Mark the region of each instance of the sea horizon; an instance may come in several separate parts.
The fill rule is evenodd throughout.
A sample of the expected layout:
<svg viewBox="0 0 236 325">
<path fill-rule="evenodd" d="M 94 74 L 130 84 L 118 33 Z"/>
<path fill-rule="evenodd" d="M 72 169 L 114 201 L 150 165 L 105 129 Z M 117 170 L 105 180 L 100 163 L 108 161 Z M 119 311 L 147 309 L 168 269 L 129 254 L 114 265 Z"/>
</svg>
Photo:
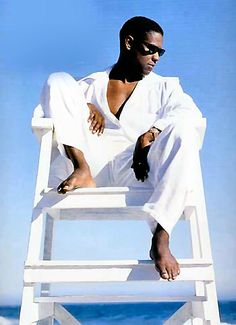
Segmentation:
<svg viewBox="0 0 236 325">
<path fill-rule="evenodd" d="M 104 303 L 94 304 L 95 303 L 87 304 L 69 304 L 63 305 L 70 313 L 84 325 L 153 325 L 160 325 L 172 315 L 184 303 L 180 302 L 160 302 L 156 303 L 110 303 L 102 304 Z M 219 305 L 221 324 L 236 325 L 236 299 L 232 299 L 230 300 L 220 300 Z M 19 324 L 20 305 L 0 305 L 0 325 L 14 325 Z"/>
</svg>

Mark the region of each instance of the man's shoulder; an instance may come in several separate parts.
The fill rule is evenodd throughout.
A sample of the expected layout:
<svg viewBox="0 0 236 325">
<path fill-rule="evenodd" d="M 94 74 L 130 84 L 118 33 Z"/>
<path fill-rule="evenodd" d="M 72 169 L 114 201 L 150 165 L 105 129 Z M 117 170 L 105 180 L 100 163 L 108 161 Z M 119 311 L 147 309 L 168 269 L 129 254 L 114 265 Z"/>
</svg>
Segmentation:
<svg viewBox="0 0 236 325">
<path fill-rule="evenodd" d="M 179 78 L 177 77 L 172 77 L 162 76 L 157 74 L 153 72 L 152 72 L 145 78 L 148 82 L 160 84 L 166 85 L 164 84 L 179 84 Z"/>
</svg>

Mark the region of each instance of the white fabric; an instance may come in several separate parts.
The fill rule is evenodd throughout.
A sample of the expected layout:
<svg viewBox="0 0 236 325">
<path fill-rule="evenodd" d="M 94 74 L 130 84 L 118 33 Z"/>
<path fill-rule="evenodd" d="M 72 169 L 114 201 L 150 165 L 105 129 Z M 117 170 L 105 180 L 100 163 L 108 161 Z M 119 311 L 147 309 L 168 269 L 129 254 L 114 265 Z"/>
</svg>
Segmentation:
<svg viewBox="0 0 236 325">
<path fill-rule="evenodd" d="M 158 222 L 170 234 L 174 226 L 183 212 L 186 197 L 188 192 L 193 190 L 192 176 L 194 172 L 194 165 L 201 143 L 201 138 L 199 134 L 199 128 L 202 122 L 202 115 L 190 97 L 183 92 L 177 78 L 164 78 L 152 73 L 139 82 L 131 96 L 124 107 L 119 120 L 110 112 L 106 95 L 109 78 L 109 68 L 107 71 L 95 73 L 76 82 L 68 73 L 55 73 L 51 75 L 45 84 L 41 98 L 41 104 L 45 117 L 52 117 L 54 121 L 56 138 L 60 154 L 54 162 L 51 173 L 51 184 L 55 187 L 73 171 L 72 164 L 65 154 L 63 144 L 69 145 L 82 150 L 89 164 L 97 186 L 123 186 L 153 188 L 153 193 L 149 200 L 144 206 L 144 210 L 150 214 L 150 227 L 153 232 Z M 148 179 L 144 182 L 137 181 L 131 167 L 134 148 L 138 137 L 154 125 L 161 129 L 161 133 L 152 145 L 148 155 L 150 170 Z M 99 137 L 91 133 L 87 120 L 90 113 L 86 103 L 92 103 L 101 111 L 105 118 L 105 132 Z"/>
</svg>

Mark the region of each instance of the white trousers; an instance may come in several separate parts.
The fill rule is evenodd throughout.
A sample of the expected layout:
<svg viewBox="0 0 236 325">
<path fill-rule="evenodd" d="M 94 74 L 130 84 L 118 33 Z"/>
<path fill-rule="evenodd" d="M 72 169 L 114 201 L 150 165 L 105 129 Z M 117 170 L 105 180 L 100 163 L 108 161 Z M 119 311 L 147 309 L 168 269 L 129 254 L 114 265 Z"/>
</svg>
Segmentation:
<svg viewBox="0 0 236 325">
<path fill-rule="evenodd" d="M 60 182 L 68 177 L 73 170 L 72 162 L 66 156 L 63 145 L 68 145 L 79 149 L 83 152 L 88 163 L 97 186 L 125 186 L 152 189 L 152 194 L 148 202 L 144 204 L 143 210 L 149 214 L 150 218 L 149 225 L 153 233 L 158 222 L 170 235 L 174 226 L 182 214 L 185 206 L 187 194 L 194 189 L 194 174 L 195 164 L 198 159 L 199 146 L 196 131 L 184 122 L 169 125 L 160 134 L 151 146 L 148 155 L 148 161 L 150 168 L 148 179 L 143 182 L 137 181 L 131 167 L 135 144 L 130 141 L 123 133 L 121 128 L 105 129 L 103 134 L 99 137 L 90 131 L 88 121 L 89 111 L 85 97 L 77 82 L 67 73 L 56 73 L 51 75 L 45 84 L 41 98 L 41 104 L 45 117 L 54 118 L 55 135 L 60 153 L 53 163 L 50 174 L 51 186 L 58 186 Z"/>
</svg>

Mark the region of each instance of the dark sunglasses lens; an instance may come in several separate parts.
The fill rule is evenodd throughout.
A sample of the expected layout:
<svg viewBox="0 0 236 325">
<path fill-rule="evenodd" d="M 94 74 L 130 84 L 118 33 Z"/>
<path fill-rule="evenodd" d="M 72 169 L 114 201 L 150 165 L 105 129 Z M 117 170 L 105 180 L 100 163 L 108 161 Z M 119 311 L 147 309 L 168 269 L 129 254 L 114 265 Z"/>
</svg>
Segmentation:
<svg viewBox="0 0 236 325">
<path fill-rule="evenodd" d="M 165 52 L 165 50 L 161 48 L 159 48 L 155 46 L 149 45 L 151 44 L 144 43 L 149 50 L 149 54 L 153 54 L 158 53 L 159 56 L 162 56 Z"/>
<path fill-rule="evenodd" d="M 165 50 L 163 49 L 158 49 L 158 51 L 157 51 L 160 57 L 161 56 L 165 53 Z"/>
</svg>

